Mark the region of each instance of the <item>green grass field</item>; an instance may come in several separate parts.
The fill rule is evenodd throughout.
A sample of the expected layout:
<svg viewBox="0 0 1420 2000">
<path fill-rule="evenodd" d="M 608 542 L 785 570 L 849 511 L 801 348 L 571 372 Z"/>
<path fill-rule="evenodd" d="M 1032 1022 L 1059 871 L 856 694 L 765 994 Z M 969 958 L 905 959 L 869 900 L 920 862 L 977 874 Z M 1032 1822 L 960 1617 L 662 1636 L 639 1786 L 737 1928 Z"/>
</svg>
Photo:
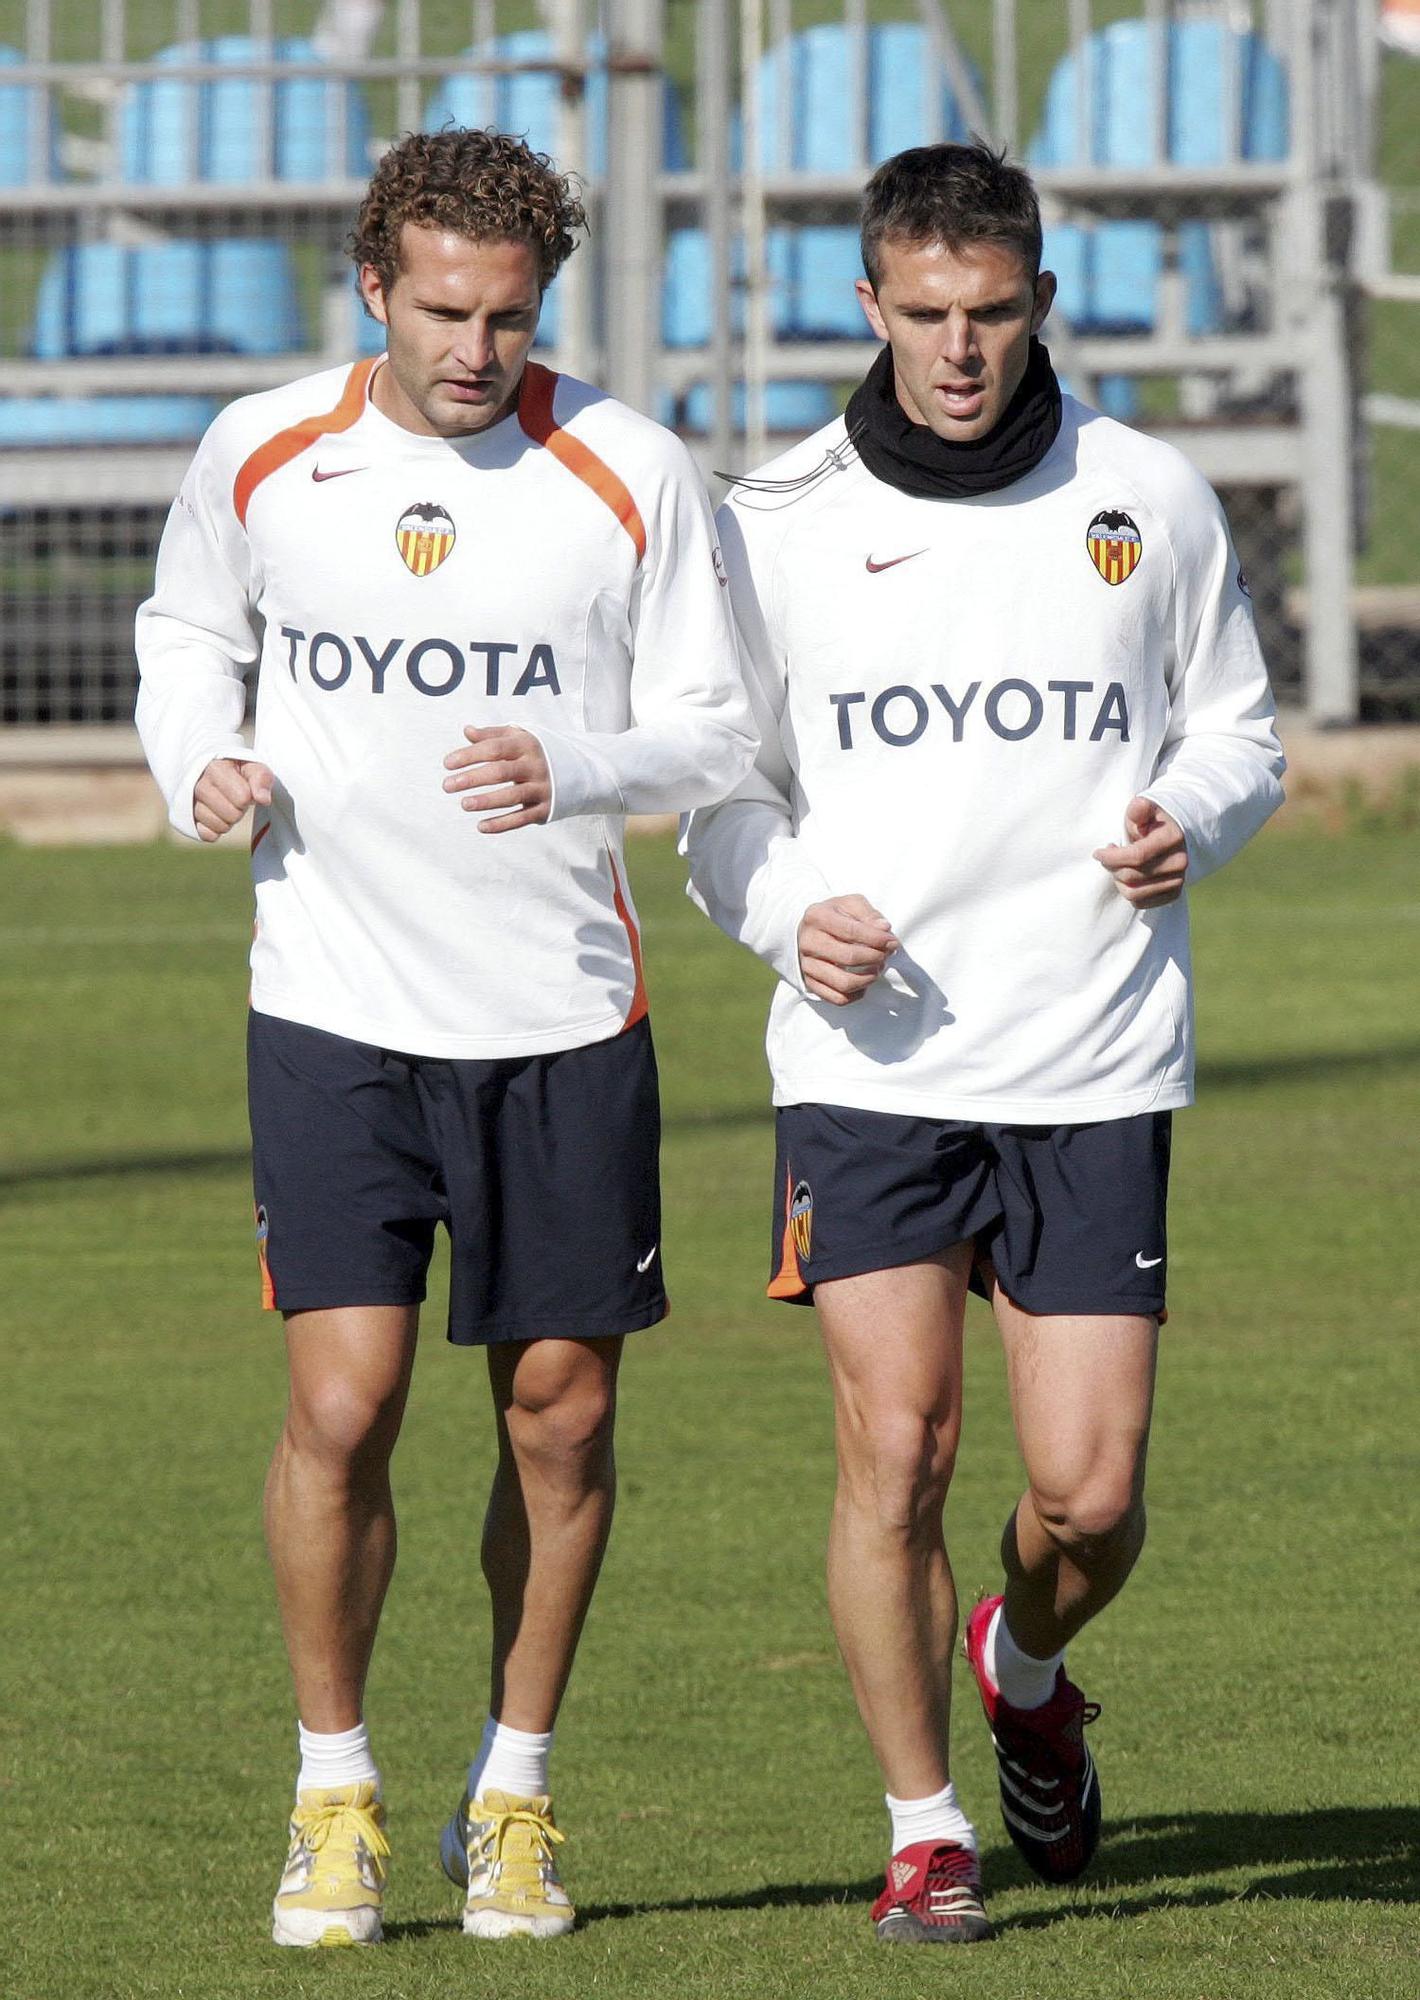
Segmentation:
<svg viewBox="0 0 1420 2000">
<path fill-rule="evenodd" d="M 665 1081 L 671 1322 L 634 1340 L 624 1373 L 621 1516 L 558 1739 L 556 1787 L 581 1929 L 553 1946 L 474 1946 L 461 1938 L 435 1846 L 484 1712 L 487 1626 L 475 1550 L 492 1446 L 480 1361 L 443 1344 L 436 1302 L 396 1471 L 404 1546 L 370 1692 L 395 1841 L 388 1948 L 367 1954 L 280 1954 L 264 1940 L 294 1762 L 289 1696 L 259 1532 L 258 1491 L 283 1400 L 277 1323 L 256 1311 L 240 1077 L 247 887 L 240 856 L 171 849 L 0 853 L 0 986 L 9 1047 L 0 1085 L 6 1499 L 0 1537 L 9 1604 L 0 1677 L 0 1993 L 8 2000 L 340 1996 L 899 2000 L 951 1991 L 991 2000 L 1396 2000 L 1415 1991 L 1420 1773 L 1414 1726 L 1418 1250 L 1413 1216 L 1420 1116 L 1420 902 L 1412 840 L 1277 831 L 1196 897 L 1203 1100 L 1176 1131 L 1172 1322 L 1165 1336 L 1149 1548 L 1132 1587 L 1071 1657 L 1103 1714 L 1092 1735 L 1103 1772 L 1108 1834 L 1087 1885 L 1054 1893 L 1028 1879 L 999 1828 L 985 1731 L 960 1679 L 957 1781 L 982 1830 L 997 1941 L 965 1957 L 879 1948 L 865 1918 L 886 1852 L 878 1783 L 831 1645 L 820 1568 L 832 1474 L 828 1403 L 810 1317 L 762 1301 L 771 1141 L 759 1032 L 767 980 L 686 904 L 669 842 L 639 841 L 633 855 Z M 964 1597 L 993 1581 L 994 1542 L 1017 1482 L 998 1353 L 987 1316 L 971 1325 L 967 1438 L 948 1522 Z"/>
</svg>

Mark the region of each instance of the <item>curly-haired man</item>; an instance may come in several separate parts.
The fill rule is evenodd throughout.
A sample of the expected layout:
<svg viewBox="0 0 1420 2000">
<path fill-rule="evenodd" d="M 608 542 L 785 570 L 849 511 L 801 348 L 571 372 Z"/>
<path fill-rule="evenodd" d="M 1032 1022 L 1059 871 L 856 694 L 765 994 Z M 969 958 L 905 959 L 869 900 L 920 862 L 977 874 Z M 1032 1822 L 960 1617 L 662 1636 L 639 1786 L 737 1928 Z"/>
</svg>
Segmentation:
<svg viewBox="0 0 1420 2000">
<path fill-rule="evenodd" d="M 487 1349 L 499 1451 L 481 1547 L 493 1621 L 490 1717 L 441 1847 L 445 1870 L 466 1888 L 464 1931 L 484 1939 L 570 1930 L 546 1772 L 554 1722 L 611 1524 L 614 1392 L 623 1335 L 662 1318 L 656 1072 L 621 835 L 626 812 L 674 812 L 722 798 L 748 769 L 755 749 L 708 506 L 687 455 L 659 426 L 529 359 L 543 295 L 585 223 L 575 192 L 546 158 L 493 131 L 407 136 L 379 164 L 351 239 L 364 304 L 386 330 L 385 355 L 233 403 L 204 438 L 172 511 L 138 629 L 140 731 L 179 831 L 210 842 L 254 808 L 255 935 L 248 1056 L 257 1224 L 265 1303 L 285 1315 L 291 1401 L 266 1488 L 267 1531 L 299 1713 L 301 1764 L 273 1936 L 287 1946 L 377 1942 L 388 1851 L 380 1784 L 363 1715 L 364 1685 L 396 1548 L 388 1470 L 411 1379 L 419 1313 L 437 1224 L 451 1237 L 449 1340 Z M 241 737 L 244 669 L 259 661 L 255 745 Z"/>
</svg>

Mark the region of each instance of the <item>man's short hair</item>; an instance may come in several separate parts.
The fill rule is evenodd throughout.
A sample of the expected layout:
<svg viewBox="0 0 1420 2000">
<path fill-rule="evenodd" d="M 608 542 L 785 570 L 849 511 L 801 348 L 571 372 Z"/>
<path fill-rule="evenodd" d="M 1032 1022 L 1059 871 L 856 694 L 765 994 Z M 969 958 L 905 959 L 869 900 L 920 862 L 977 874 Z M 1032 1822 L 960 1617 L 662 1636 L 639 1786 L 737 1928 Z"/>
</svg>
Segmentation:
<svg viewBox="0 0 1420 2000">
<path fill-rule="evenodd" d="M 1036 190 L 1027 172 L 979 141 L 970 145 L 940 143 L 907 149 L 886 160 L 874 173 L 864 193 L 859 240 L 865 273 L 876 292 L 881 274 L 881 246 L 890 240 L 915 245 L 939 244 L 955 254 L 983 241 L 1000 244 L 1019 251 L 1033 282 L 1041 262 L 1041 223 Z"/>
<path fill-rule="evenodd" d="M 533 152 L 523 140 L 494 129 L 457 129 L 405 135 L 383 155 L 364 197 L 348 245 L 357 268 L 372 265 L 386 294 L 398 276 L 401 234 L 406 223 L 450 231 L 476 242 L 528 241 L 538 257 L 540 288 L 545 291 L 586 227 L 586 213 L 570 177 L 559 174 L 548 156 Z"/>
</svg>

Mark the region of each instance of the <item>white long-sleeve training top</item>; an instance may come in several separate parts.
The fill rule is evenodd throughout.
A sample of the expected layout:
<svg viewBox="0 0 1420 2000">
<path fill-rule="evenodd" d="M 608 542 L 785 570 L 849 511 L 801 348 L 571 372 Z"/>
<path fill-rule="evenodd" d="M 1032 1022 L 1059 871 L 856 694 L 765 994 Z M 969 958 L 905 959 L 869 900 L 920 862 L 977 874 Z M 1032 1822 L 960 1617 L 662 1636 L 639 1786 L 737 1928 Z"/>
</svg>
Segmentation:
<svg viewBox="0 0 1420 2000">
<path fill-rule="evenodd" d="M 168 519 L 153 594 L 137 614 L 138 727 L 176 828 L 194 837 L 193 785 L 214 757 L 255 757 L 275 773 L 275 803 L 255 815 L 253 860 L 257 905 L 251 996 L 256 1010 L 415 1055 L 479 1058 L 547 1052 L 607 1039 L 645 1012 L 637 928 L 622 858 L 623 814 L 680 811 L 723 797 L 750 767 L 755 744 L 708 502 L 689 456 L 671 434 L 592 388 L 529 363 L 515 413 L 479 435 L 451 441 L 410 433 L 383 416 L 369 397 L 377 361 L 322 373 L 230 405 L 206 434 Z M 541 740 L 554 783 L 550 823 L 486 836 L 442 782 L 465 725 L 520 725 Z M 242 744 L 243 671 L 260 659 L 254 748 Z"/>
<path fill-rule="evenodd" d="M 1229 860 L 1280 803 L 1283 759 L 1247 590 L 1215 495 L 1182 455 L 1067 398 L 1057 441 L 1031 474 L 1001 491 L 964 501 L 913 498 L 869 474 L 835 422 L 763 470 L 764 479 L 819 475 L 791 492 L 736 487 L 717 518 L 763 743 L 755 769 L 726 803 L 693 813 L 685 831 L 694 897 L 721 927 L 779 970 L 767 1041 L 776 1103 L 818 1102 L 979 1122 L 1086 1123 L 1189 1103 L 1193 1063 L 1188 922 L 1184 902 L 1142 913 L 1125 902 L 1092 850 L 1123 838 L 1127 802 L 1146 793 L 1184 829 L 1192 882 Z M 858 891 L 887 918 L 904 947 L 861 1000 L 836 1008 L 806 994 L 797 955 L 796 928 L 809 904 Z"/>
</svg>

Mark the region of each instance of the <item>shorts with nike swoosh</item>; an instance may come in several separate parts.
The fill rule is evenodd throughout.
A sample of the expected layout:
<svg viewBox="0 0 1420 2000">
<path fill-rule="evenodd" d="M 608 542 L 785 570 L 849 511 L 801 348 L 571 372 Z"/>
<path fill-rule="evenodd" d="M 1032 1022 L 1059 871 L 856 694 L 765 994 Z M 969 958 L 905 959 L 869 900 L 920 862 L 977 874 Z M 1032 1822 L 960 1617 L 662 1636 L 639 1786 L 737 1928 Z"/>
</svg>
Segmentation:
<svg viewBox="0 0 1420 2000">
<path fill-rule="evenodd" d="M 550 1054 L 486 1060 L 449 1060 L 391 1051 L 253 1011 L 249 1017 L 248 1070 L 258 1242 L 266 1304 L 286 1313 L 349 1306 L 422 1302 L 437 1228 L 442 1222 L 451 1239 L 448 1339 L 460 1346 L 553 1337 L 588 1338 L 623 1334 L 657 1323 L 667 1312 L 660 1253 L 658 1079 L 649 1021 L 595 1044 Z"/>
<path fill-rule="evenodd" d="M 970 1123 L 820 1104 L 796 1104 L 777 1110 L 777 1174 L 769 1296 L 811 1304 L 814 1283 L 918 1262 L 970 1239 L 977 1247 L 974 1289 L 984 1292 L 988 1266 L 1009 1298 L 1032 1315 L 1165 1316 L 1166 1209 L 1172 1114 L 1161 1112 L 1090 1124 L 1047 1126 Z"/>
</svg>

